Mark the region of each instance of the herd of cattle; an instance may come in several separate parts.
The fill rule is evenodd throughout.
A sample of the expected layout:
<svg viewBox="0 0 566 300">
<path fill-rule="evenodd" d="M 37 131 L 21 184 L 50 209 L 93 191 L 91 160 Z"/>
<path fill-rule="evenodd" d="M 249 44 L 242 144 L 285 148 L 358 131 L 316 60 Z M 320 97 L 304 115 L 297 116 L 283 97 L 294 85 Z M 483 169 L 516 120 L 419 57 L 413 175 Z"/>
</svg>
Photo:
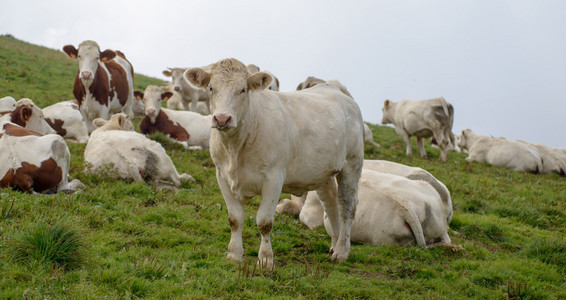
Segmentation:
<svg viewBox="0 0 566 300">
<path fill-rule="evenodd" d="M 262 237 L 257 259 L 269 267 L 274 265 L 270 238 L 275 212 L 297 215 L 308 228 L 324 225 L 332 240 L 330 252 L 333 260 L 347 260 L 351 241 L 382 245 L 418 245 L 424 247 L 439 245 L 456 249 L 447 233 L 452 214 L 452 202 L 447 187 L 425 170 L 386 161 L 364 160 L 364 142 L 379 147 L 373 140 L 371 130 L 362 120 L 360 109 L 347 89 L 339 82 L 309 77 L 292 92 L 279 92 L 279 81 L 274 75 L 254 65 L 246 65 L 235 59 L 227 59 L 199 68 L 170 68 L 162 73 L 173 81 L 166 86 L 149 86 L 143 91 L 133 91 L 134 68 L 121 51 L 102 50 L 95 41 L 85 41 L 77 48 L 69 44 L 62 49 L 68 56 L 79 61 L 73 88 L 75 100 L 59 102 L 41 110 L 27 97 L 18 101 L 10 97 L 0 98 L 0 187 L 8 186 L 28 192 L 50 193 L 85 188 L 81 181 L 69 179 L 70 154 L 65 140 L 87 144 L 83 155 L 87 167 L 94 172 L 109 169 L 120 178 L 138 181 L 149 180 L 178 186 L 194 179 L 186 173 L 179 174 L 164 148 L 145 136 L 158 131 L 188 149 L 208 149 L 216 167 L 217 180 L 227 206 L 231 235 L 227 255 L 232 260 L 241 261 L 244 253 L 242 239 L 245 200 L 261 195 L 256 221 Z M 406 153 L 411 154 L 410 137 L 415 135 L 422 158 L 426 156 L 422 139 L 433 137 L 441 151 L 440 160 L 447 161 L 447 150 L 460 148 L 469 151 L 468 159 L 488 163 L 518 171 L 565 174 L 566 168 L 566 150 L 500 138 L 482 137 L 466 129 L 455 138 L 452 132 L 454 109 L 443 97 L 419 101 L 403 100 L 395 103 L 386 99 L 383 108 L 383 124 L 392 123 L 407 144 Z M 141 115 L 140 133 L 135 132 L 131 119 Z M 280 193 L 295 195 L 279 202 Z"/>
</svg>

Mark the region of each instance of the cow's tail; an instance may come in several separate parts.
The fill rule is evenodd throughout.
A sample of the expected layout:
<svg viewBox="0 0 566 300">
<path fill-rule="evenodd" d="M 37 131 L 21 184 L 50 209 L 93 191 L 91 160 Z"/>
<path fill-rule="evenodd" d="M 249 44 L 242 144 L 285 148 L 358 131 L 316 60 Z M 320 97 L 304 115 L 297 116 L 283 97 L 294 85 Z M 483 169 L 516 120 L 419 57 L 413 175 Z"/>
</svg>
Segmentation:
<svg viewBox="0 0 566 300">
<path fill-rule="evenodd" d="M 396 203 L 404 210 L 405 214 L 405 222 L 408 224 L 412 231 L 417 245 L 421 247 L 426 248 L 426 242 L 422 226 L 419 220 L 418 216 L 415 211 L 408 202 L 404 201 L 404 200 L 394 196 L 392 196 Z"/>
<path fill-rule="evenodd" d="M 440 97 L 441 102 L 445 115 L 450 119 L 451 114 L 449 110 L 448 105 L 446 101 L 443 97 Z"/>
<path fill-rule="evenodd" d="M 448 224 L 451 222 L 453 211 L 451 198 L 450 193 L 446 186 L 431 175 L 431 174 L 426 171 L 421 169 L 422 170 L 416 170 L 412 172 L 407 177 L 408 179 L 415 180 L 421 180 L 426 182 L 432 186 L 436 190 L 440 197 L 446 209 L 447 216 L 446 214 Z"/>
</svg>

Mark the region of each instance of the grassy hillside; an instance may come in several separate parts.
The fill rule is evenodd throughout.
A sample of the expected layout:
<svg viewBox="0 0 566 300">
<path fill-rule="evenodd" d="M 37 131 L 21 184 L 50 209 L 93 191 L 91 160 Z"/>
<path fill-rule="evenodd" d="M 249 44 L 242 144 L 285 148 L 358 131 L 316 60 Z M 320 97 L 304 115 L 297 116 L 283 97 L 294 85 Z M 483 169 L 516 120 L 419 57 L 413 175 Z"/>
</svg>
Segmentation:
<svg viewBox="0 0 566 300">
<path fill-rule="evenodd" d="M 449 153 L 449 162 L 438 162 L 439 150 L 426 147 L 430 159 L 405 157 L 403 141 L 391 128 L 370 125 L 380 148 L 365 147 L 366 159 L 384 159 L 424 168 L 444 182 L 451 192 L 454 205 L 454 216 L 449 233 L 454 243 L 464 246 L 465 251 L 455 252 L 442 248 L 422 249 L 415 247 L 376 247 L 354 243 L 348 262 L 334 265 L 327 260 L 330 240 L 323 228 L 308 230 L 298 219 L 285 215 L 276 216 L 272 237 L 276 268 L 273 272 L 253 269 L 261 237 L 254 221 L 259 199 L 247 203 L 243 237 L 248 264 L 234 265 L 224 258 L 230 234 L 226 208 L 215 178 L 215 168 L 207 151 L 188 151 L 158 135 L 151 136 L 162 143 L 179 171 L 191 174 L 198 181 L 184 185 L 176 192 L 160 190 L 148 184 L 117 181 L 109 174 L 89 175 L 84 172 L 83 145 L 68 143 L 72 155 L 71 176 L 87 184 L 85 191 L 69 195 L 30 195 L 6 189 L 0 190 L 0 298 L 211 298 L 366 298 L 389 299 L 565 299 L 566 293 L 566 178 L 555 175 L 523 174 L 465 161 L 466 154 Z M 0 96 L 29 97 L 42 106 L 71 97 L 72 80 L 77 66 L 61 52 L 24 43 L 10 37 L 0 36 Z M 159 83 L 157 79 L 136 76 L 136 84 Z M 56 246 L 48 244 L 58 239 L 67 242 Z"/>
</svg>

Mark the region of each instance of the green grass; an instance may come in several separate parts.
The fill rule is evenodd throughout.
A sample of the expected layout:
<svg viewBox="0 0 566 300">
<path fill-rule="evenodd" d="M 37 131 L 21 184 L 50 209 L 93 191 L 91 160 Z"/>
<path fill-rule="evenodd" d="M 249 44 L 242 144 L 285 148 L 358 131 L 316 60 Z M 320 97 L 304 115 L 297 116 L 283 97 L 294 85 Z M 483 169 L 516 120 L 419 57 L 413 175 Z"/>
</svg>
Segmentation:
<svg viewBox="0 0 566 300">
<path fill-rule="evenodd" d="M 226 207 L 216 182 L 214 165 L 207 151 L 187 151 L 158 134 L 151 137 L 163 144 L 178 170 L 192 175 L 197 182 L 184 184 L 176 193 L 157 189 L 147 184 L 114 180 L 110 174 L 90 174 L 84 171 L 83 153 L 85 145 L 68 143 L 71 153 L 71 177 L 80 179 L 86 186 L 85 191 L 69 195 L 32 195 L 5 189 L 0 190 L 0 204 L 4 213 L 0 218 L 0 298 L 51 298 L 314 298 L 441 299 L 502 299 L 519 296 L 523 299 L 566 299 L 566 177 L 517 173 L 483 164 L 464 161 L 466 155 L 450 152 L 448 163 L 438 162 L 439 150 L 426 146 L 429 159 L 405 156 L 403 141 L 392 128 L 370 125 L 375 139 L 383 148 L 365 147 L 366 159 L 384 159 L 424 168 L 444 182 L 451 192 L 454 205 L 454 216 L 449 233 L 453 242 L 464 247 L 465 251 L 455 252 L 442 248 L 422 249 L 415 247 L 376 247 L 354 243 L 348 261 L 334 265 L 327 260 L 330 240 L 322 227 L 310 231 L 297 219 L 284 214 L 276 216 L 272 236 L 276 267 L 273 272 L 253 270 L 261 238 L 254 219 L 260 199 L 253 199 L 247 204 L 243 235 L 248 271 L 224 259 L 230 235 Z M 34 46 L 7 36 L 0 36 L 0 96 L 29 97 L 41 106 L 70 98 L 76 65 L 60 51 Z M 58 225 L 65 231 L 73 231 L 79 239 L 81 263 L 72 269 L 39 255 L 18 259 L 13 245 L 25 235 Z M 136 84 L 160 84 L 160 80 L 135 76 Z"/>
</svg>

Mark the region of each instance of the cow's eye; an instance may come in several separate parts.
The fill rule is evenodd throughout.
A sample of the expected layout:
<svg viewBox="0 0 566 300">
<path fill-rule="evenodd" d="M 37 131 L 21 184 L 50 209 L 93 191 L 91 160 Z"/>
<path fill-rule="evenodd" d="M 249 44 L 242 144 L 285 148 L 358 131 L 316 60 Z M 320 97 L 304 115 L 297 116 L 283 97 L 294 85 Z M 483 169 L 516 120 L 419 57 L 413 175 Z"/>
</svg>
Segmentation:
<svg viewBox="0 0 566 300">
<path fill-rule="evenodd" d="M 211 87 L 208 88 L 209 92 L 213 93 L 211 92 L 213 92 L 213 88 Z"/>
<path fill-rule="evenodd" d="M 244 94 L 246 91 L 245 87 L 244 90 L 243 88 L 240 92 L 240 94 Z"/>
</svg>

